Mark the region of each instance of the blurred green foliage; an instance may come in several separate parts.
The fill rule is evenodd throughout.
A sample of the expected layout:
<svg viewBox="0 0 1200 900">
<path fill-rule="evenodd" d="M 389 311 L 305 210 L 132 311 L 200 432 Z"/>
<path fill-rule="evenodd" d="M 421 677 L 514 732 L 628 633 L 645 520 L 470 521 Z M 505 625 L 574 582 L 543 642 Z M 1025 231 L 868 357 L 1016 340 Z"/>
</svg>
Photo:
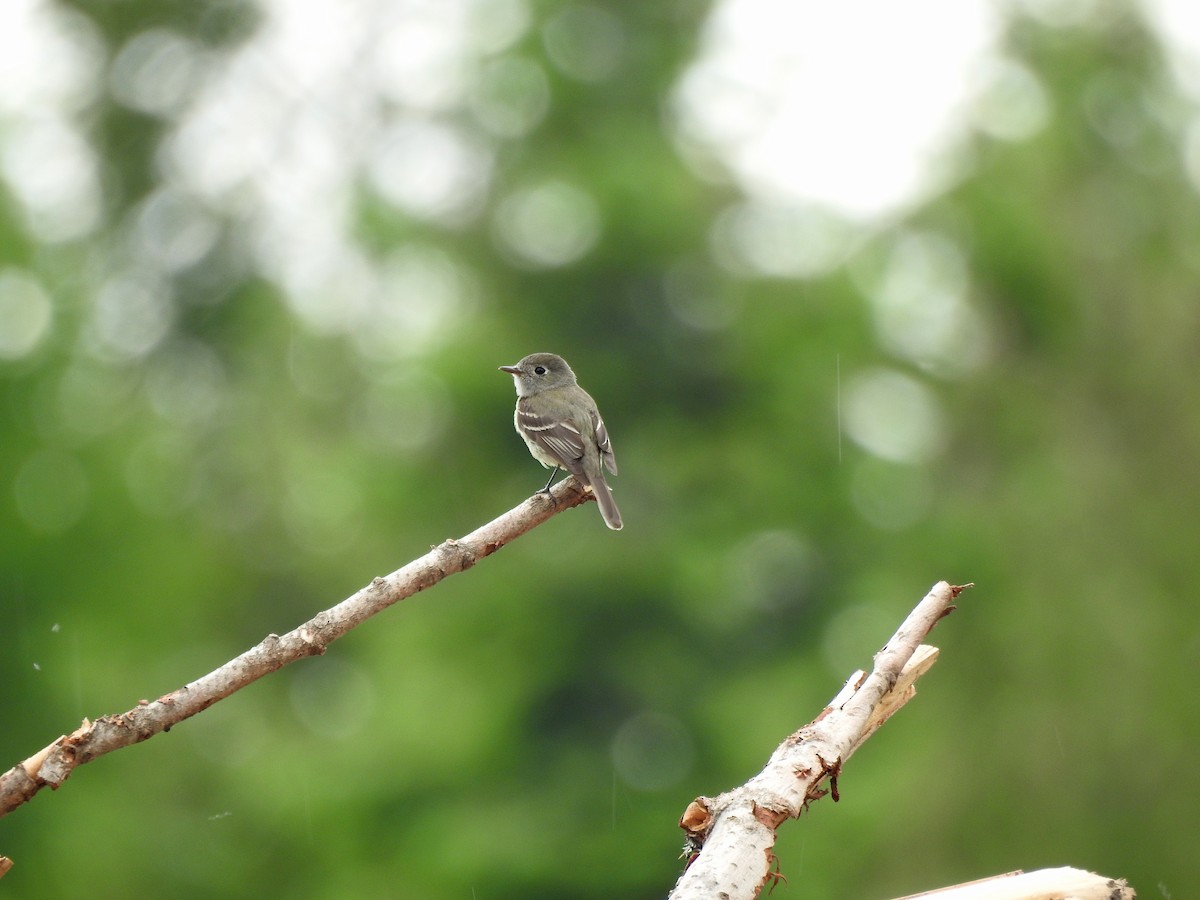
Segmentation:
<svg viewBox="0 0 1200 900">
<path fill-rule="evenodd" d="M 155 740 L 103 758 L 0 822 L 0 850 L 18 862 L 4 883 L 7 896 L 594 898 L 664 896 L 679 871 L 677 818 L 691 799 L 740 784 L 870 656 L 936 579 L 978 583 L 933 637 L 944 653 L 917 699 L 846 766 L 837 807 L 827 801 L 780 832 L 781 896 L 888 897 L 1018 868 L 1074 865 L 1129 879 L 1142 896 L 1182 896 L 1200 881 L 1195 852 L 1199 705 L 1187 699 L 1200 659 L 1200 618 L 1191 585 L 1199 560 L 1200 203 L 1181 148 L 1196 111 L 1175 87 L 1157 43 L 1129 13 L 1062 29 L 1017 16 L 1007 24 L 1006 51 L 1039 79 L 1050 110 L 1046 126 L 1019 142 L 974 136 L 954 186 L 887 225 L 858 230 L 844 263 L 808 279 L 765 276 L 723 264 L 713 222 L 740 197 L 732 182 L 699 178 L 681 160 L 664 127 L 666 97 L 697 48 L 703 4 L 533 5 L 525 30 L 478 68 L 481 129 L 459 110 L 443 117 L 480 150 L 489 181 L 474 197 L 441 196 L 420 216 L 422 177 L 388 197 L 388 154 L 353 160 L 351 204 L 265 223 L 255 205 L 303 188 L 265 175 L 202 195 L 172 146 L 187 115 L 265 29 L 263 11 L 243 3 L 125 3 L 47 5 L 77 40 L 59 64 L 91 61 L 100 88 L 64 108 L 96 156 L 94 224 L 80 203 L 40 220 L 12 179 L 0 182 L 0 417 L 0 698 L 2 754 L 12 765 L 78 723 L 171 690 L 527 497 L 544 477 L 511 430 L 512 383 L 495 368 L 536 349 L 563 353 L 605 411 L 622 471 L 614 483 L 627 529 L 611 535 L 591 505 L 562 515 L 479 566 L 365 624 L 321 657 L 277 673 Z M 902 302 L 908 277 L 919 300 L 946 283 L 966 297 L 969 327 L 938 343 L 940 320 Z M 293 111 L 357 121 L 315 84 L 293 86 Z M 165 66 L 122 78 L 123 51 L 149 32 Z M 355 237 L 331 266 L 301 236 L 342 223 Z M 563 209 L 586 232 L 533 230 L 543 243 L 521 244 L 522 224 Z M 232 132 L 221 149 L 229 166 L 262 149 Z M 270 150 L 281 159 L 310 147 L 299 124 Z M 367 96 L 375 123 L 390 123 L 399 100 Z M 14 116 L 0 113 L 0 152 L 17 141 Z M 623 37 L 615 64 L 606 54 L 595 28 Z M 468 5 L 482 20 L 519 4 Z"/>
</svg>

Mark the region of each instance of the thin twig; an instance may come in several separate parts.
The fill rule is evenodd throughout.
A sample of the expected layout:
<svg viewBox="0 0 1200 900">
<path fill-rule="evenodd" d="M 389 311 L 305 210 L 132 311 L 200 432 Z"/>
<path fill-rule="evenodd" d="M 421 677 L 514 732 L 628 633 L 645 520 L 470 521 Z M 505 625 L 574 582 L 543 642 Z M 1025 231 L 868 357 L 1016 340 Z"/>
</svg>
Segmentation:
<svg viewBox="0 0 1200 900">
<path fill-rule="evenodd" d="M 593 498 L 574 478 L 566 478 L 552 489 L 549 496 L 539 492 L 517 507 L 462 538 L 448 540 L 388 576 L 378 578 L 348 598 L 282 636 L 270 634 L 262 642 L 204 676 L 151 702 L 144 701 L 126 712 L 84 721 L 73 733 L 61 737 L 0 776 L 0 817 L 32 799 L 45 785 L 57 790 L 76 768 L 114 750 L 143 741 L 174 726 L 260 678 L 299 659 L 324 653 L 328 645 L 380 611 L 467 568 L 558 513 Z"/>
</svg>

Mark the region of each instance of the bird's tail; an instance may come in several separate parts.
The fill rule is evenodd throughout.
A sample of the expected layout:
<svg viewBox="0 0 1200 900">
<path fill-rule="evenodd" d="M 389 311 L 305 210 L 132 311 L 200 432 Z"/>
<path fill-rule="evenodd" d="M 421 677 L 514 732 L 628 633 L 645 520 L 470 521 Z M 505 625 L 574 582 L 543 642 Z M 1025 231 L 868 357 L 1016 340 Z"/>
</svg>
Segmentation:
<svg viewBox="0 0 1200 900">
<path fill-rule="evenodd" d="M 591 480 L 590 486 L 599 506 L 601 514 L 607 526 L 613 530 L 620 530 L 623 526 L 621 516 L 610 490 L 602 474 Z"/>
</svg>

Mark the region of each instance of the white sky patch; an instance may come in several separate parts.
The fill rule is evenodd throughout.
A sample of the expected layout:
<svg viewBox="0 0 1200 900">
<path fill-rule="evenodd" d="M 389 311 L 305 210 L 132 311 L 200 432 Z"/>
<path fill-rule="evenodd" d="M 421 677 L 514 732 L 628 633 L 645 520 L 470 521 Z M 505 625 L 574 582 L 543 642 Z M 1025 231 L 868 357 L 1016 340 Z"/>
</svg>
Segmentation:
<svg viewBox="0 0 1200 900">
<path fill-rule="evenodd" d="M 80 109 L 93 99 L 101 82 L 98 77 L 103 55 L 102 44 L 89 19 L 43 0 L 4 0 L 0 5 L 0 114 L 27 114 L 49 107 L 70 110 Z"/>
<path fill-rule="evenodd" d="M 944 158 L 963 128 L 964 113 L 971 100 L 972 73 L 995 49 L 1000 23 L 994 4 L 985 0 L 919 0 L 901 5 L 887 0 L 852 0 L 835 4 L 805 0 L 784 4 L 768 0 L 721 0 L 709 20 L 698 58 L 684 75 L 677 95 L 680 137 L 716 156 L 752 198 L 779 203 L 808 203 L 827 207 L 851 219 L 870 220 L 920 200 L 943 181 Z"/>
<path fill-rule="evenodd" d="M 1148 20 L 1158 33 L 1158 37 L 1166 46 L 1174 75 L 1193 100 L 1200 101 L 1200 5 L 1193 0 L 1141 0 L 1140 4 Z"/>
<path fill-rule="evenodd" d="M 1156 28 L 1160 39 L 1167 49 L 1167 56 L 1174 76 L 1184 91 L 1195 103 L 1200 104 L 1200 5 L 1194 0 L 1142 0 L 1142 5 L 1152 26 Z M 1181 152 L 1185 168 L 1195 190 L 1200 192 L 1200 110 L 1193 110 L 1193 119 L 1184 136 Z"/>
<path fill-rule="evenodd" d="M 1048 95 L 1036 73 L 1017 60 L 1005 57 L 1000 44 L 1008 18 L 1028 15 L 1053 28 L 1103 28 L 1116 14 L 1099 0 L 919 0 L 901 5 L 883 0 L 851 0 L 838 4 L 804 0 L 782 5 L 769 0 L 718 0 L 706 25 L 697 56 L 681 78 L 674 97 L 675 129 L 680 151 L 702 177 L 731 178 L 746 197 L 716 219 L 711 236 L 715 259 L 740 277 L 815 277 L 838 268 L 853 252 L 863 231 L 894 220 L 951 186 L 971 170 L 970 137 L 976 131 L 998 140 L 1025 141 L 1045 127 L 1053 114 Z M 1142 0 L 1143 9 L 1168 51 L 1174 75 L 1182 89 L 1200 104 L 1200 5 L 1193 0 Z M 1179 151 L 1200 190 L 1200 113 Z"/>
</svg>

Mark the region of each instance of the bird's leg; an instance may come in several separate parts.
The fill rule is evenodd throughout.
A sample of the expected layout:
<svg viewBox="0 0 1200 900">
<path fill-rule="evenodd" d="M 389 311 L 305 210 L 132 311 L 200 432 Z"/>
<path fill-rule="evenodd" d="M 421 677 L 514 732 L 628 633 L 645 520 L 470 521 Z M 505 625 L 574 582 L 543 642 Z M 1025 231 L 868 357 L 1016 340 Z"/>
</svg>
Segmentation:
<svg viewBox="0 0 1200 900">
<path fill-rule="evenodd" d="M 550 493 L 550 488 L 560 468 L 557 465 L 553 470 L 549 479 L 544 487 L 540 492 L 543 493 Z"/>
</svg>

